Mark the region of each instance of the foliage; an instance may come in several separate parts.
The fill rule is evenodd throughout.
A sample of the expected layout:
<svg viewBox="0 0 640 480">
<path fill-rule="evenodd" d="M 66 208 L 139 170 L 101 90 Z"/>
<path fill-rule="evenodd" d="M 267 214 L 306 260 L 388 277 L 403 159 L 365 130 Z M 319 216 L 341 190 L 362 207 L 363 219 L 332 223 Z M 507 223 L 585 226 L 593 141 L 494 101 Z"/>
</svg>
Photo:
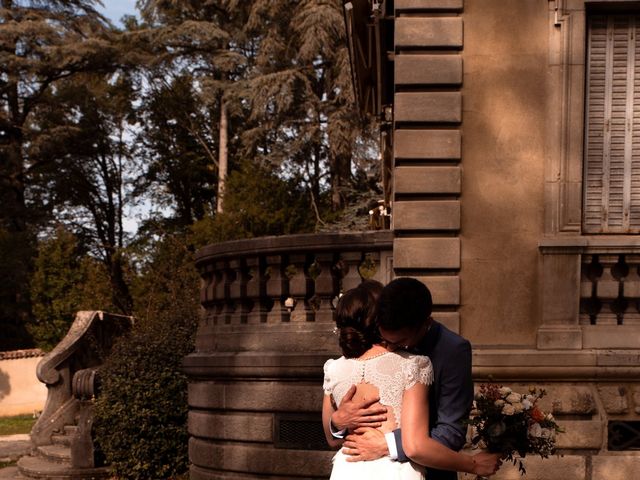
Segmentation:
<svg viewBox="0 0 640 480">
<path fill-rule="evenodd" d="M 0 351 L 4 351 L 32 347 L 33 341 L 26 328 L 26 324 L 30 317 L 30 307 L 29 290 L 25 290 L 29 280 L 33 252 L 31 236 L 29 232 L 16 233 L 0 228 L 0 279 L 0 327 Z"/>
<path fill-rule="evenodd" d="M 29 291 L 29 277 L 38 231 L 53 209 L 47 198 L 47 180 L 42 175 L 42 168 L 51 161 L 47 153 L 50 147 L 63 144 L 69 131 L 62 125 L 52 122 L 46 127 L 39 121 L 44 116 L 55 117 L 60 111 L 60 106 L 52 94 L 61 80 L 71 78 L 79 72 L 104 69 L 109 63 L 112 51 L 104 20 L 95 10 L 93 0 L 34 0 L 17 2 L 3 2 L 0 11 L 0 143 L 0 229 L 12 251 L 10 261 L 2 262 L 2 268 L 7 270 L 5 277 L 13 279 L 3 289 L 0 322 L 10 325 L 28 321 L 30 316 Z"/>
<path fill-rule="evenodd" d="M 493 384 L 481 385 L 479 392 L 475 395 L 474 410 L 468 423 L 475 428 L 472 444 L 475 446 L 480 445 L 494 453 L 500 453 L 508 460 L 518 465 L 520 471 L 523 475 L 527 472 L 521 459 L 528 454 L 536 454 L 543 458 L 547 458 L 555 452 L 556 434 L 564 431 L 556 422 L 552 414 L 541 411 L 537 404 L 538 400 L 545 395 L 545 391 L 530 387 L 528 394 L 522 394 L 514 392 L 508 387 L 503 387 Z M 516 453 L 520 458 L 516 458 Z"/>
<path fill-rule="evenodd" d="M 193 242 L 198 248 L 208 243 L 252 237 L 310 232 L 314 230 L 315 220 L 309 216 L 310 204 L 310 197 L 292 182 L 283 180 L 265 168 L 245 164 L 241 169 L 231 173 L 227 183 L 227 194 L 225 198 L 226 213 L 204 218 L 192 226 Z"/>
<path fill-rule="evenodd" d="M 40 242 L 38 256 L 35 261 L 35 269 L 31 283 L 32 308 L 34 318 L 27 326 L 37 346 L 45 350 L 51 350 L 65 336 L 74 320 L 76 312 L 80 310 L 111 310 L 110 305 L 111 290 L 104 266 L 91 257 L 83 256 L 75 235 L 60 227 L 52 237 Z"/>
<path fill-rule="evenodd" d="M 174 207 L 176 220 L 184 227 L 204 217 L 206 211 L 215 206 L 217 182 L 216 171 L 217 158 L 214 153 L 217 149 L 214 113 L 210 108 L 202 106 L 191 75 L 185 75 L 154 80 L 138 112 L 140 119 L 146 127 L 138 132 L 139 145 L 138 153 L 144 160 L 145 170 L 137 180 L 137 191 L 141 193 L 147 191 L 158 205 Z"/>
<path fill-rule="evenodd" d="M 188 464 L 187 399 L 187 382 L 180 370 L 182 360 L 192 349 L 198 313 L 198 279 L 189 248 L 178 238 L 174 236 L 159 241 L 152 262 L 145 266 L 139 284 L 135 287 L 137 322 L 131 334 L 116 346 L 101 372 L 102 384 L 101 394 L 96 401 L 96 417 L 95 430 L 97 443 L 116 477 L 141 480 L 172 478 L 186 470 Z"/>
</svg>

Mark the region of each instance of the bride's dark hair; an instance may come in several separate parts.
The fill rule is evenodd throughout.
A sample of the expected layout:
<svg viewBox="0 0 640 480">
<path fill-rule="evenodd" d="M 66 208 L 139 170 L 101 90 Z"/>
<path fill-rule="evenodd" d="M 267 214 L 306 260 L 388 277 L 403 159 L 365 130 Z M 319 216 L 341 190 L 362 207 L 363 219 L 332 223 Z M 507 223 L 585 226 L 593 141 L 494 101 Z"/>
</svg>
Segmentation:
<svg viewBox="0 0 640 480">
<path fill-rule="evenodd" d="M 375 342 L 379 341 L 379 335 L 375 320 L 377 308 L 377 300 L 383 284 L 372 280 L 368 280 L 357 287 L 348 291 L 340 297 L 336 309 L 336 324 L 339 335 L 339 345 L 345 358 L 359 357 L 371 347 Z"/>
</svg>

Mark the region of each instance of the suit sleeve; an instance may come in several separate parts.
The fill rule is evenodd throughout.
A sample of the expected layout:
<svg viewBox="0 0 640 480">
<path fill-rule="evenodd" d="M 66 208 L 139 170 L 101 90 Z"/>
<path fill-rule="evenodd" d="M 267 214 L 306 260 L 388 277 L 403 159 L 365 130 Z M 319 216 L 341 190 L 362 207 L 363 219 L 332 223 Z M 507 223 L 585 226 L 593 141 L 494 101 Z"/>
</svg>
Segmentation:
<svg viewBox="0 0 640 480">
<path fill-rule="evenodd" d="M 459 451 L 464 446 L 466 438 L 466 426 L 461 422 L 468 417 L 473 401 L 473 389 L 471 347 L 469 341 L 465 340 L 453 346 L 449 355 L 443 364 L 441 375 L 439 379 L 440 385 L 437 418 L 435 425 L 430 425 L 430 433 L 431 437 L 452 450 Z M 403 452 L 401 437 L 401 429 L 396 429 L 394 433 L 398 455 L 397 461 L 405 462 L 409 460 Z"/>
<path fill-rule="evenodd" d="M 439 401 L 436 424 L 431 426 L 430 433 L 432 438 L 455 451 L 459 451 L 465 444 L 467 427 L 462 423 L 468 417 L 473 401 L 472 361 L 471 352 L 471 344 L 465 340 L 458 344 L 449 357 L 447 363 L 443 366 Z"/>
</svg>

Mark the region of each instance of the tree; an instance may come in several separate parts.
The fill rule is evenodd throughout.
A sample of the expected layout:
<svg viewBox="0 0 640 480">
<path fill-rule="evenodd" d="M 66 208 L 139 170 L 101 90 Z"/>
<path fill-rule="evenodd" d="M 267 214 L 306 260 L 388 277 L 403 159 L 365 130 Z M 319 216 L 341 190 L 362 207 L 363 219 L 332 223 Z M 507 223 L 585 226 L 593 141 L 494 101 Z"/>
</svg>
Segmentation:
<svg viewBox="0 0 640 480">
<path fill-rule="evenodd" d="M 128 201 L 126 189 L 127 177 L 132 175 L 133 166 L 131 150 L 125 139 L 127 135 L 127 121 L 132 115 L 132 87 L 127 75 L 82 74 L 73 80 L 61 81 L 54 95 L 58 104 L 64 107 L 64 114 L 41 118 L 41 124 L 52 129 L 55 124 L 69 131 L 67 141 L 59 148 L 49 148 L 48 155 L 50 161 L 48 170 L 42 170 L 50 191 L 51 201 L 56 206 L 59 219 L 77 234 L 82 243 L 97 258 L 101 259 L 107 269 L 113 292 L 111 304 L 115 305 L 121 313 L 128 314 L 132 313 L 132 300 L 125 274 L 127 260 L 124 255 L 126 237 L 123 225 L 123 213 Z"/>
<path fill-rule="evenodd" d="M 77 238 L 62 227 L 58 227 L 52 237 L 39 242 L 38 255 L 34 263 L 34 272 L 31 282 L 31 294 L 34 318 L 27 326 L 37 346 L 50 351 L 67 333 L 74 320 L 76 312 L 80 310 L 111 310 L 111 291 L 108 273 L 102 264 L 93 258 L 84 254 Z"/>
<path fill-rule="evenodd" d="M 211 130 L 215 123 L 210 109 L 203 106 L 194 87 L 194 79 L 186 74 L 165 80 L 154 81 L 150 86 L 139 110 L 140 121 L 146 127 L 140 130 L 138 137 L 141 147 L 137 150 L 144 159 L 146 170 L 138 181 L 138 192 L 150 191 L 155 201 L 161 205 L 173 205 L 177 222 L 183 228 L 204 217 L 205 213 L 215 208 L 217 175 L 211 158 L 215 158 L 216 132 Z"/>
<path fill-rule="evenodd" d="M 246 59 L 243 53 L 237 26 L 242 24 L 248 2 L 239 2 L 235 0 L 223 0 L 207 2 L 187 1 L 178 3 L 161 0 L 146 0 L 140 3 L 142 16 L 149 24 L 154 26 L 154 37 L 153 48 L 162 52 L 159 59 L 150 59 L 159 67 L 150 83 L 171 76 L 191 79 L 193 92 L 200 106 L 202 115 L 209 118 L 209 124 L 202 132 L 190 131 L 207 154 L 210 165 L 217 174 L 215 189 L 216 210 L 222 213 L 226 177 L 229 171 L 230 148 L 229 143 L 229 131 L 233 128 L 232 109 L 227 92 L 229 85 L 239 77 Z M 188 128 L 192 121 L 182 123 L 182 128 Z"/>
<path fill-rule="evenodd" d="M 0 258 L 0 267 L 12 281 L 4 285 L 0 294 L 0 324 L 26 323 L 30 315 L 29 278 L 35 247 L 35 236 L 38 226 L 49 209 L 43 196 L 45 191 L 39 181 L 40 169 L 50 160 L 44 153 L 50 144 L 63 142 L 68 132 L 55 125 L 47 129 L 42 128 L 37 119 L 42 112 L 54 112 L 58 107 L 52 93 L 60 80 L 71 77 L 81 71 L 104 68 L 111 52 L 107 34 L 108 26 L 94 8 L 95 0 L 54 0 L 28 1 L 0 0 L 0 206 L 0 229 L 3 247 L 11 250 L 10 255 Z"/>
</svg>

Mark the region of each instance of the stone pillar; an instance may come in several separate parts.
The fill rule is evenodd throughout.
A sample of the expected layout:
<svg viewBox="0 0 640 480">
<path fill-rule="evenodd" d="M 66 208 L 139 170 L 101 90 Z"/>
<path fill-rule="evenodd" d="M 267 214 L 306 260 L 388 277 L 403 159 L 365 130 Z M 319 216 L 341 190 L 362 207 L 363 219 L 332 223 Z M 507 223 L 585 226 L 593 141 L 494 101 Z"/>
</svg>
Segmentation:
<svg viewBox="0 0 640 480">
<path fill-rule="evenodd" d="M 394 108 L 394 199 L 392 209 L 393 230 L 396 234 L 393 252 L 395 275 L 419 277 L 431 290 L 438 289 L 443 282 L 441 276 L 447 274 L 447 291 L 455 290 L 459 285 L 460 251 L 461 136 L 460 131 L 462 120 L 462 58 L 460 52 L 463 46 L 463 0 L 395 0 L 395 85 Z M 447 324 L 455 330 L 459 329 L 459 314 L 451 311 L 451 307 L 459 307 L 459 294 L 434 295 L 434 316 L 440 320 L 446 319 Z"/>
<path fill-rule="evenodd" d="M 555 253 L 542 249 L 542 324 L 537 331 L 537 348 L 542 349 L 582 349 L 582 330 L 579 324 L 580 278 L 580 255 L 572 254 Z"/>
</svg>

